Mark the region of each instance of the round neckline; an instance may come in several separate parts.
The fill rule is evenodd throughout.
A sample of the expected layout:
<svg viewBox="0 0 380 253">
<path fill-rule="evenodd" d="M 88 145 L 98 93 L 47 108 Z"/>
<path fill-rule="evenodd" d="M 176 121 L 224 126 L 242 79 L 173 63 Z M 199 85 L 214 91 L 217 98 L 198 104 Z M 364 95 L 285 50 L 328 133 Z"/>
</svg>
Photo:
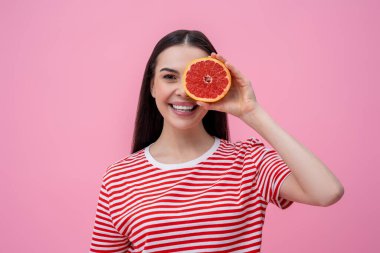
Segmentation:
<svg viewBox="0 0 380 253">
<path fill-rule="evenodd" d="M 206 160 L 218 149 L 220 142 L 220 138 L 214 136 L 215 139 L 213 145 L 204 153 L 200 156 L 192 160 L 186 162 L 180 163 L 168 164 L 162 163 L 158 161 L 154 158 L 153 157 L 150 152 L 150 147 L 153 143 L 148 146 L 144 149 L 145 156 L 150 163 L 156 167 L 160 169 L 166 170 L 171 169 L 186 168 L 193 167 L 201 162 Z"/>
</svg>

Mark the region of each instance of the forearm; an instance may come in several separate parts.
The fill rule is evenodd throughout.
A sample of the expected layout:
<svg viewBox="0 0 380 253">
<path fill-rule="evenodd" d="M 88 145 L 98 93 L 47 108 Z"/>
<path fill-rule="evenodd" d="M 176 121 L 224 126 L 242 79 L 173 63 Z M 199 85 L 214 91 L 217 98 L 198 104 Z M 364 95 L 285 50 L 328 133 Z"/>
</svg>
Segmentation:
<svg viewBox="0 0 380 253">
<path fill-rule="evenodd" d="M 327 200 L 338 198 L 343 194 L 343 187 L 337 178 L 332 173 L 317 157 L 283 129 L 279 126 L 261 106 L 257 106 L 254 112 L 245 114 L 241 119 L 263 137 L 279 154 L 292 172 L 298 183 L 304 192 L 316 200 L 323 202 Z"/>
</svg>

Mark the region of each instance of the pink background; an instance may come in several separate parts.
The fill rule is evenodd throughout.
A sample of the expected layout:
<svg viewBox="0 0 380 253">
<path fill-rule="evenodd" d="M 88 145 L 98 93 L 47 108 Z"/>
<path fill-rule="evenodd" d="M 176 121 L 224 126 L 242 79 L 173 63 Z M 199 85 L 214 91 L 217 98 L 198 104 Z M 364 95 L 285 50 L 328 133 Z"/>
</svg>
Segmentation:
<svg viewBox="0 0 380 253">
<path fill-rule="evenodd" d="M 379 40 L 380 5 L 378 1 L 300 1 L 177 1 L 51 1 L 47 0 L 25 1 L 12 1 L 0 2 L 1 52 L 0 62 L 1 150 L 1 164 L 0 252 L 88 252 L 101 178 L 107 166 L 129 154 L 138 94 L 146 62 L 156 42 L 167 33 L 180 28 L 201 30 L 211 39 L 218 51 L 239 68 L 252 82 L 259 101 L 280 125 L 324 161 L 345 186 L 345 196 L 336 204 L 326 208 L 295 204 L 290 209 L 281 210 L 271 205 L 268 210 L 263 235 L 263 252 L 304 252 L 313 253 L 346 252 L 379 252 L 379 149 L 379 64 Z M 233 141 L 258 135 L 237 118 L 229 117 Z"/>
</svg>

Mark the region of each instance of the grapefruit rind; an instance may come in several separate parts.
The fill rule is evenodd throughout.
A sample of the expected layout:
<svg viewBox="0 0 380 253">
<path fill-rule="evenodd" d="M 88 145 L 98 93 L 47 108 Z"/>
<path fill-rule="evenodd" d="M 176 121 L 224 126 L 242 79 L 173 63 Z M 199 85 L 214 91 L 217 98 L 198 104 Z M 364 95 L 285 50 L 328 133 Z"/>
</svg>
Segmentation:
<svg viewBox="0 0 380 253">
<path fill-rule="evenodd" d="M 225 67 L 224 63 L 210 56 L 206 57 L 200 58 L 198 58 L 191 61 L 187 66 L 182 77 L 182 81 L 186 94 L 193 99 L 199 101 L 212 103 L 213 102 L 219 101 L 221 99 L 226 95 L 229 90 L 231 86 L 231 76 L 230 72 L 226 66 Z M 187 74 L 193 64 L 203 61 L 209 61 L 209 60 L 213 61 L 220 65 L 223 68 L 226 73 L 226 77 L 228 81 L 228 85 L 224 88 L 223 92 L 216 97 L 215 98 L 211 98 L 199 97 L 190 92 L 187 87 L 187 83 L 186 80 Z"/>
</svg>

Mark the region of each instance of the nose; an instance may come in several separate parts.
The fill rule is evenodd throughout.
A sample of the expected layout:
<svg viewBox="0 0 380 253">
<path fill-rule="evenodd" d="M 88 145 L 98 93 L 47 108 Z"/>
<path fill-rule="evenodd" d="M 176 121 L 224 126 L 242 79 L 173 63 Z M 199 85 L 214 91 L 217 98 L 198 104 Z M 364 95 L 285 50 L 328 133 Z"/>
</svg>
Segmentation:
<svg viewBox="0 0 380 253">
<path fill-rule="evenodd" d="M 189 97 L 185 91 L 184 86 L 184 85 L 181 81 L 180 83 L 179 81 L 178 86 L 176 90 L 176 95 L 183 97 L 189 98 Z"/>
</svg>

